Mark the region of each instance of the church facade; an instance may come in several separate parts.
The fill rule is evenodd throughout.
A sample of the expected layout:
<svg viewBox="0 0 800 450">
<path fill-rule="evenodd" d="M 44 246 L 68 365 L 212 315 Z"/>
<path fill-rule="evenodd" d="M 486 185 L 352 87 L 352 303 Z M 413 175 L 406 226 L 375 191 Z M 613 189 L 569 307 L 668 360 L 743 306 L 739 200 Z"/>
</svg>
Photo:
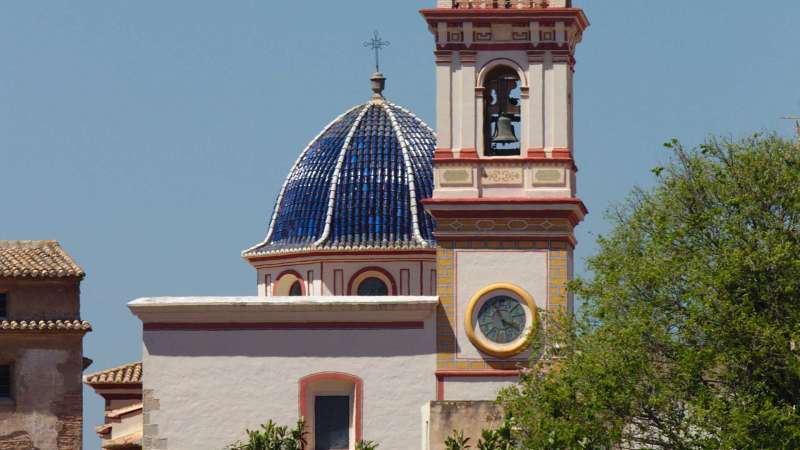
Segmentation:
<svg viewBox="0 0 800 450">
<path fill-rule="evenodd" d="M 514 382 L 533 356 L 528 348 L 528 336 L 543 326 L 542 311 L 572 310 L 572 300 L 564 288 L 572 275 L 574 228 L 587 212 L 576 194 L 572 131 L 572 87 L 575 49 L 589 21 L 569 0 L 438 1 L 436 7 L 420 11 L 435 40 L 436 130 L 382 95 L 385 79 L 379 72 L 372 76 L 372 97 L 337 116 L 301 151 L 279 193 L 265 239 L 242 253 L 257 275 L 256 297 L 156 297 L 133 300 L 128 307 L 143 322 L 143 447 L 155 449 L 223 448 L 268 419 L 288 425 L 304 417 L 311 449 L 352 449 L 360 439 L 377 441 L 383 449 L 440 448 L 441 425 L 434 416 L 443 402 L 493 401 L 499 389 Z"/>
</svg>

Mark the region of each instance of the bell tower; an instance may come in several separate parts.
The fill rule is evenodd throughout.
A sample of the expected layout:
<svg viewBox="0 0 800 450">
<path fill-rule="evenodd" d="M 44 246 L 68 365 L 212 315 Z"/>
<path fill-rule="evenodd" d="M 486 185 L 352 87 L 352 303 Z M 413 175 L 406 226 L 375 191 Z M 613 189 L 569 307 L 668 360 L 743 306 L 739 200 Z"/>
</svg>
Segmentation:
<svg viewBox="0 0 800 450">
<path fill-rule="evenodd" d="M 490 377 L 499 383 L 514 380 L 521 365 L 532 356 L 525 341 L 529 331 L 541 328 L 540 311 L 572 311 L 573 300 L 564 287 L 573 274 L 574 228 L 588 212 L 576 194 L 573 136 L 573 81 L 575 49 L 589 23 L 582 9 L 573 8 L 570 0 L 438 0 L 437 7 L 420 11 L 435 38 L 437 143 L 434 160 L 434 192 L 424 207 L 436 218 L 438 319 L 437 324 L 437 397 L 441 400 L 492 399 L 498 383 L 469 383 L 477 377 Z"/>
</svg>

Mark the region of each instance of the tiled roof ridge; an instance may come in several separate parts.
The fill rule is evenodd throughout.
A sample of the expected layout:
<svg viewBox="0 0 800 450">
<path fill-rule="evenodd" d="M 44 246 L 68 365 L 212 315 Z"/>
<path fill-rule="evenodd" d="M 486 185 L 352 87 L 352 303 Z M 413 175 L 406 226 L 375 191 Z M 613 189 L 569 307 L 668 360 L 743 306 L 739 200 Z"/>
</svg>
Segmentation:
<svg viewBox="0 0 800 450">
<path fill-rule="evenodd" d="M 390 104 L 384 103 L 381 105 L 389 117 L 393 129 L 400 145 L 403 159 L 408 174 L 409 200 L 409 207 L 411 211 L 412 229 L 414 240 L 423 245 L 425 242 L 421 235 L 418 220 L 416 185 L 415 176 L 409 156 L 410 151 L 403 131 L 399 125 L 396 117 L 392 109 Z"/>
<path fill-rule="evenodd" d="M 328 201 L 324 227 L 321 237 L 312 244 L 312 247 L 317 247 L 327 241 L 330 234 L 331 223 L 335 204 L 337 187 L 342 167 L 344 163 L 346 155 L 353 137 L 365 115 L 373 105 L 370 103 L 361 110 L 353 122 L 345 138 L 339 153 L 330 183 Z"/>
<path fill-rule="evenodd" d="M 58 241 L 52 240 L 0 240 L 0 277 L 23 278 L 57 278 L 74 277 L 81 278 L 86 274 L 64 250 Z"/>
<path fill-rule="evenodd" d="M 84 382 L 88 384 L 126 384 L 141 383 L 142 369 L 142 361 L 136 361 L 89 374 L 84 376 Z"/>
<path fill-rule="evenodd" d="M 0 320 L 0 333 L 7 332 L 77 332 L 83 333 L 92 331 L 91 325 L 88 321 L 75 319 L 61 320 L 6 320 Z"/>
</svg>

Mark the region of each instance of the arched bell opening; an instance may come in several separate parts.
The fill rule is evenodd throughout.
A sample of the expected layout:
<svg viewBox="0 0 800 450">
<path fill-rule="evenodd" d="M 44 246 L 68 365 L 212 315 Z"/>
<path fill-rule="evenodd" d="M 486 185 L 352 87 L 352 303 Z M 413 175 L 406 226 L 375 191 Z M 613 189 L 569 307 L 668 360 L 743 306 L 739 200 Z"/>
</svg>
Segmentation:
<svg viewBox="0 0 800 450">
<path fill-rule="evenodd" d="M 521 152 L 520 138 L 521 134 L 521 83 L 517 71 L 507 65 L 498 65 L 490 70 L 484 78 L 483 86 L 484 92 L 483 130 L 484 140 L 484 156 L 519 156 Z"/>
</svg>

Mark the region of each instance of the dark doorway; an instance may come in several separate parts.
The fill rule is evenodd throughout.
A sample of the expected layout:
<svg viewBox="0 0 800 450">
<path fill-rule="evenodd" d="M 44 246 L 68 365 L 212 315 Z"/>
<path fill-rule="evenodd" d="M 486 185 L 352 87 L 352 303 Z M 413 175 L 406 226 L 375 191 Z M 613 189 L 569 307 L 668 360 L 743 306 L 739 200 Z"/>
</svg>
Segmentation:
<svg viewBox="0 0 800 450">
<path fill-rule="evenodd" d="M 345 450 L 349 449 L 349 444 L 350 400 L 348 396 L 316 396 L 315 401 L 314 426 L 314 433 L 315 450 Z"/>
</svg>

